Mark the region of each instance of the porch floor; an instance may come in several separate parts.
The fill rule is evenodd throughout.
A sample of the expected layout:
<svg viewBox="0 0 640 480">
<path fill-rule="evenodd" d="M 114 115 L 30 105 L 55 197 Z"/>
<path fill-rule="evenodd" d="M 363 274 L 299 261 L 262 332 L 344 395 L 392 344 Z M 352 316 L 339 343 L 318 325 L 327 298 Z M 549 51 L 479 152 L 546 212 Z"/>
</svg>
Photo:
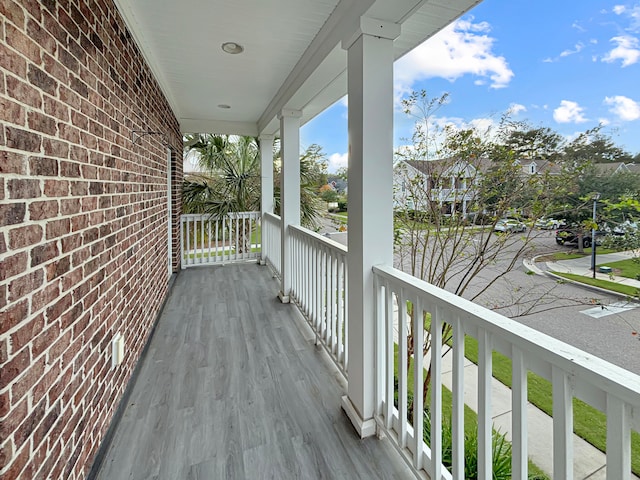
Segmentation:
<svg viewBox="0 0 640 480">
<path fill-rule="evenodd" d="M 282 479 L 355 478 L 406 479 L 413 475 L 387 440 L 374 438 L 360 440 L 340 406 L 340 398 L 345 392 L 345 383 L 322 349 L 314 346 L 313 335 L 293 305 L 282 305 L 276 296 L 278 287 L 267 268 L 253 263 L 186 269 L 178 276 L 169 297 L 121 420 L 117 427 L 97 477 L 101 480 L 122 479 Z"/>
</svg>

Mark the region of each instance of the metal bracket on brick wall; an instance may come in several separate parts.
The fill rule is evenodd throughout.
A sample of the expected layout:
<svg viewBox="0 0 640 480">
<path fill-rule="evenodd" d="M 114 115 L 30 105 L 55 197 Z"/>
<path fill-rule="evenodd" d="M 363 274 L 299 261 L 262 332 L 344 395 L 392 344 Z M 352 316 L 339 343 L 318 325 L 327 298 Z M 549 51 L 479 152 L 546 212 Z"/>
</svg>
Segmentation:
<svg viewBox="0 0 640 480">
<path fill-rule="evenodd" d="M 145 136 L 150 135 L 162 135 L 163 145 L 170 146 L 169 141 L 168 143 L 167 136 L 163 132 L 147 130 L 146 131 L 138 130 L 132 130 L 131 135 L 132 144 L 137 145 L 138 140 Z"/>
</svg>

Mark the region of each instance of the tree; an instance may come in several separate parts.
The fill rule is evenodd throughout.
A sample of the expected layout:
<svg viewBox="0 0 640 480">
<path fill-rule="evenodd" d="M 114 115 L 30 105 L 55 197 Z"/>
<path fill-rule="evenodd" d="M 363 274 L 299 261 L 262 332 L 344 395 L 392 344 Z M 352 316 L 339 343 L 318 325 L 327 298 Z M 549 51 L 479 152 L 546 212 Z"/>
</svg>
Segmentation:
<svg viewBox="0 0 640 480">
<path fill-rule="evenodd" d="M 544 176 L 524 174 L 516 151 L 508 145 L 496 143 L 495 139 L 509 137 L 511 125 L 505 117 L 498 127 L 498 131 L 459 130 L 449 127 L 439 132 L 438 147 L 434 148 L 435 141 L 428 137 L 434 133 L 423 126 L 430 124 L 430 116 L 443 104 L 441 100 L 431 100 L 424 94 L 410 96 L 406 108 L 408 112 L 422 112 L 426 117 L 417 119 L 411 145 L 396 154 L 411 167 L 404 170 L 396 164 L 397 185 L 404 189 L 404 198 L 411 199 L 412 205 L 398 210 L 395 215 L 395 239 L 396 261 L 398 267 L 423 280 L 474 301 L 480 299 L 487 290 L 520 263 L 530 244 L 531 233 L 495 235 L 493 231 L 496 221 L 505 215 L 532 209 L 542 196 Z M 414 312 L 413 305 L 408 304 L 409 324 L 406 333 L 411 356 L 413 324 L 419 322 L 428 326 L 431 312 Z M 452 341 L 452 326 L 445 323 L 442 330 L 443 344 Z M 505 254 L 509 259 L 501 272 L 489 270 Z M 423 328 L 424 356 L 430 348 L 431 339 L 428 328 Z M 430 381 L 431 369 L 428 365 L 423 390 L 425 401 Z M 438 161 L 430 160 L 435 150 L 442 156 Z M 424 170 L 425 175 L 415 175 L 411 168 Z M 481 276 L 484 282 L 476 282 Z"/>
<path fill-rule="evenodd" d="M 214 219 L 219 219 L 236 212 L 256 211 L 260 209 L 261 193 L 260 155 L 257 141 L 254 137 L 204 134 L 185 136 L 185 151 L 194 151 L 198 153 L 199 164 L 204 173 L 186 177 L 183 183 L 182 196 L 184 213 L 208 214 Z M 321 205 L 316 194 L 316 185 L 323 180 L 322 174 L 326 171 L 326 162 L 319 146 L 313 144 L 301 157 L 301 224 L 313 229 Z M 279 142 L 274 147 L 274 172 L 274 194 L 277 214 L 279 207 Z M 239 253 L 249 250 L 251 237 L 250 222 L 241 220 Z"/>
<path fill-rule="evenodd" d="M 314 230 L 319 228 L 317 221 L 318 216 L 323 208 L 323 204 L 317 194 L 319 187 L 327 183 L 327 164 L 326 155 L 322 151 L 322 147 L 316 144 L 311 144 L 300 157 L 300 192 L 301 224 L 307 228 Z M 281 173 L 280 148 L 279 140 L 277 140 L 274 146 L 274 189 L 275 211 L 278 215 L 280 211 L 280 177 Z"/>
<path fill-rule="evenodd" d="M 563 155 L 564 162 L 578 165 L 589 162 L 594 164 L 601 163 L 629 162 L 633 159 L 630 154 L 614 144 L 611 138 L 602 132 L 603 126 L 599 125 L 580 134 L 564 148 Z"/>
</svg>

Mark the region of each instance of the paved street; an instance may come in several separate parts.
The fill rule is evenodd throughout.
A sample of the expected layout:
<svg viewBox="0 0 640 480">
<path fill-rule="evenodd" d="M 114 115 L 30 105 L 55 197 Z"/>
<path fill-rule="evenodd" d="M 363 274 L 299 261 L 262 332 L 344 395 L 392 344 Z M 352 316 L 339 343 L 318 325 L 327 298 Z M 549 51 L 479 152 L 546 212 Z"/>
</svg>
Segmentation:
<svg viewBox="0 0 640 480">
<path fill-rule="evenodd" d="M 501 260 L 485 269 L 475 280 L 463 296 L 513 319 L 640 375 L 640 334 L 634 336 L 631 332 L 640 332 L 640 308 L 628 308 L 636 305 L 621 304 L 621 299 L 616 295 L 599 292 L 544 276 L 529 274 L 522 264 L 523 257 L 514 265 L 513 270 L 502 276 L 519 245 L 515 241 L 504 252 Z M 529 258 L 561 250 L 571 251 L 570 247 L 561 247 L 555 243 L 553 231 L 536 230 L 530 233 L 531 237 L 530 249 L 525 256 Z M 347 244 L 347 232 L 336 232 L 331 223 L 327 221 L 322 233 L 343 244 Z M 496 277 L 500 277 L 476 298 L 474 296 Z M 582 262 L 591 262 L 588 256 Z"/>
</svg>

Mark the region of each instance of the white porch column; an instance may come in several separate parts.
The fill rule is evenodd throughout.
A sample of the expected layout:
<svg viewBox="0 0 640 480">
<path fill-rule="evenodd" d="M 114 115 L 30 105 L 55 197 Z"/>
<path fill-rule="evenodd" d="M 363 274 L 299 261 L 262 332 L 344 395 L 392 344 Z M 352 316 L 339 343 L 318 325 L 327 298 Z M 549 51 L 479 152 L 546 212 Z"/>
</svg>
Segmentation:
<svg viewBox="0 0 640 480">
<path fill-rule="evenodd" d="M 372 266 L 382 264 L 391 265 L 393 260 L 393 168 L 393 41 L 400 33 L 400 25 L 361 17 L 359 28 L 351 40 L 342 43 L 348 51 L 348 103 L 349 163 L 348 167 L 349 191 L 348 250 L 349 288 L 348 314 L 349 324 L 348 343 L 349 355 L 348 378 L 348 395 L 343 398 L 343 407 L 362 438 L 376 433 L 374 417 L 375 401 L 374 394 L 375 328 Z"/>
<path fill-rule="evenodd" d="M 278 296 L 283 303 L 289 303 L 290 299 L 292 264 L 288 225 L 300 225 L 300 146 L 299 133 L 301 112 L 296 110 L 283 109 L 279 116 L 280 122 L 281 148 L 281 158 L 282 162 L 281 171 L 280 211 L 281 217 L 281 290 Z"/>
<path fill-rule="evenodd" d="M 270 213 L 274 213 L 274 199 L 273 176 L 273 149 L 274 135 L 261 135 L 259 138 L 261 157 L 261 211 L 262 217 L 266 212 Z"/>
<path fill-rule="evenodd" d="M 265 213 L 274 213 L 274 198 L 273 175 L 273 147 L 274 135 L 260 135 L 259 140 L 261 159 L 261 214 L 260 218 L 264 221 L 264 217 Z M 264 236 L 261 241 L 262 249 L 260 262 L 261 266 L 266 264 L 264 250 L 266 246 Z"/>
</svg>

